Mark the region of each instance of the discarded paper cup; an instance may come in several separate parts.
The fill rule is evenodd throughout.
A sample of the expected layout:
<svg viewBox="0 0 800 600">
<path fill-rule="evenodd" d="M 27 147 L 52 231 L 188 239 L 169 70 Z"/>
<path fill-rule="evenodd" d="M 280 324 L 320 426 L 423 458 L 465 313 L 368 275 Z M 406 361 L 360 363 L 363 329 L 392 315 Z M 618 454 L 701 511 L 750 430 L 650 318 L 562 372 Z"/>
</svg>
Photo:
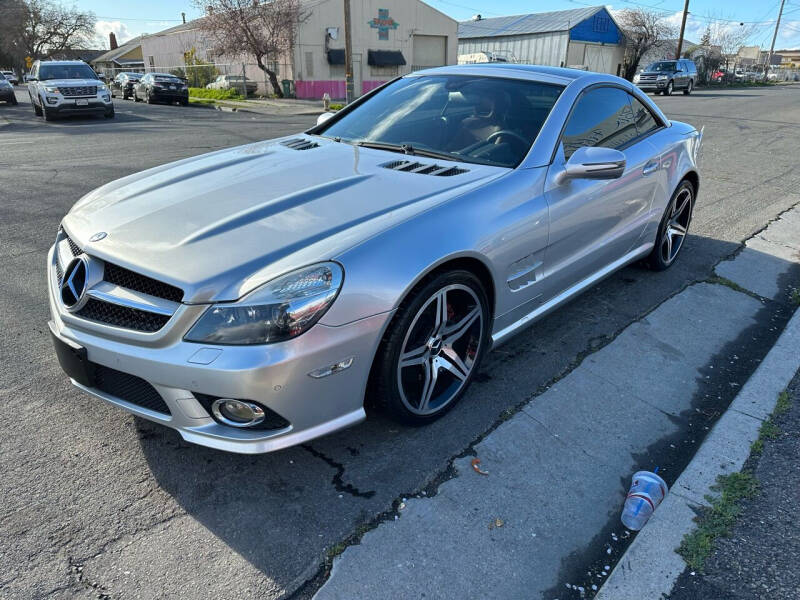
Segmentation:
<svg viewBox="0 0 800 600">
<path fill-rule="evenodd" d="M 667 493 L 668 488 L 664 480 L 654 473 L 646 471 L 639 471 L 633 475 L 631 487 L 626 498 L 621 518 L 622 523 L 630 530 L 637 531 L 643 527 Z"/>
</svg>

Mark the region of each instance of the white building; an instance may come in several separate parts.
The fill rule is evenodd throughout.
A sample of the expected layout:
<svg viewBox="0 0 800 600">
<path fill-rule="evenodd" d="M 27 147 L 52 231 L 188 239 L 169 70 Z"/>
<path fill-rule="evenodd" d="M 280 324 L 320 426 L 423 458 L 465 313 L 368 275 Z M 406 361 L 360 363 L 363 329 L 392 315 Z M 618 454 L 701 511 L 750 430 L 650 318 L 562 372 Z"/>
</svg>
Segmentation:
<svg viewBox="0 0 800 600">
<path fill-rule="evenodd" d="M 503 56 L 511 56 L 520 63 L 579 68 L 620 75 L 626 47 L 622 30 L 605 7 L 597 6 L 562 11 L 492 18 L 474 18 L 459 24 L 458 55 L 466 55 L 487 52 Z"/>
<path fill-rule="evenodd" d="M 457 21 L 419 0 L 351 0 L 352 45 L 355 95 L 360 95 L 399 75 L 421 68 L 457 63 Z M 303 10 L 308 16 L 299 27 L 294 48 L 287 56 L 273 58 L 269 65 L 277 71 L 279 80 L 291 80 L 298 98 L 321 98 L 325 92 L 333 98 L 345 98 L 344 43 L 344 0 L 303 0 Z M 259 93 L 272 91 L 265 77 L 252 57 L 229 57 L 213 56 L 201 28 L 202 18 L 155 34 L 143 36 L 141 40 L 141 56 L 147 71 L 167 71 L 183 66 L 185 53 L 194 49 L 198 58 L 217 64 L 221 73 L 242 74 L 259 83 Z"/>
</svg>

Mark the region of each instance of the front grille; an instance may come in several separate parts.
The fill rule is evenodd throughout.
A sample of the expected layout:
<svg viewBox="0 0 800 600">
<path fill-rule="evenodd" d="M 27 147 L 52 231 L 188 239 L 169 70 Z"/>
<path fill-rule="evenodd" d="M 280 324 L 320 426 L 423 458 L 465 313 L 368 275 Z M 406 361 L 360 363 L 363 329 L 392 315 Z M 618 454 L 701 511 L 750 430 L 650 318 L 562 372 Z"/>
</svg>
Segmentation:
<svg viewBox="0 0 800 600">
<path fill-rule="evenodd" d="M 69 236 L 65 234 L 66 239 L 70 248 L 70 250 L 73 256 L 77 256 L 82 253 L 82 251 L 77 245 Z"/>
<path fill-rule="evenodd" d="M 265 420 L 257 426 L 246 428 L 249 430 L 278 430 L 287 428 L 291 425 L 287 420 L 277 413 L 259 403 L 265 414 Z M 196 392 L 192 392 L 195 397 L 213 419 L 213 414 L 211 409 L 213 402 L 220 398 L 219 396 L 213 396 Z"/>
<path fill-rule="evenodd" d="M 118 371 L 102 365 L 94 364 L 95 380 L 95 386 L 98 390 L 132 404 L 167 415 L 171 414 L 169 408 L 155 388 L 145 380 L 136 376 Z"/>
<path fill-rule="evenodd" d="M 647 81 L 656 81 L 657 77 L 658 76 L 652 75 L 640 75 L 639 80 L 640 82 Z"/>
<path fill-rule="evenodd" d="M 104 280 L 124 288 L 130 289 L 154 296 L 160 298 L 177 302 L 181 302 L 183 298 L 183 292 L 181 289 L 134 272 L 106 261 L 104 273 Z"/>
<path fill-rule="evenodd" d="M 73 87 L 59 87 L 59 90 L 64 97 L 94 96 L 96 95 L 97 91 L 97 86 L 75 86 Z"/>
<path fill-rule="evenodd" d="M 117 305 L 90 298 L 84 307 L 75 314 L 82 318 L 123 328 L 146 332 L 155 332 L 161 329 L 169 320 L 169 316 L 149 312 Z"/>
</svg>

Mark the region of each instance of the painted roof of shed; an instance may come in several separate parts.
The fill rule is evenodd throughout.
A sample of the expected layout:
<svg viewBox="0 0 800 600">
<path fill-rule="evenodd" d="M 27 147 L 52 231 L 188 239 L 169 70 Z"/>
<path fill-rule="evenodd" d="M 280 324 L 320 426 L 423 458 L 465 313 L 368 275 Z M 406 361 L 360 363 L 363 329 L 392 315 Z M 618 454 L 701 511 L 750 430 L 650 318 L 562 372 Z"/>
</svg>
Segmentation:
<svg viewBox="0 0 800 600">
<path fill-rule="evenodd" d="M 603 6 L 589 7 L 558 11 L 482 19 L 478 21 L 464 21 L 459 23 L 458 39 L 502 36 L 563 31 L 568 30 L 603 9 Z"/>
</svg>

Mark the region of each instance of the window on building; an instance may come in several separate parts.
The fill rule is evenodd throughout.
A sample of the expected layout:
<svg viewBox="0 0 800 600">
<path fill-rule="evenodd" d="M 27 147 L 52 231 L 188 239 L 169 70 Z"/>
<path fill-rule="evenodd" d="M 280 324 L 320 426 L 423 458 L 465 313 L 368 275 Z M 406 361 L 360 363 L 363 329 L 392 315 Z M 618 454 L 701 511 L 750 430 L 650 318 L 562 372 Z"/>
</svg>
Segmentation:
<svg viewBox="0 0 800 600">
<path fill-rule="evenodd" d="M 593 32 L 605 33 L 609 30 L 610 20 L 609 18 L 601 15 L 596 15 L 593 20 Z"/>
<path fill-rule="evenodd" d="M 583 94 L 574 107 L 565 128 L 562 139 L 566 160 L 579 148 L 586 146 L 593 147 L 598 146 L 618 149 L 639 135 L 629 100 L 629 95 L 621 89 L 612 87 L 592 88 Z"/>
<path fill-rule="evenodd" d="M 154 58 L 153 56 L 149 56 L 148 58 L 148 62 L 151 69 L 156 67 L 155 66 Z"/>
<path fill-rule="evenodd" d="M 309 51 L 304 53 L 305 59 L 305 79 L 307 80 L 313 78 L 314 74 L 313 63 L 314 65 L 314 59 L 313 52 Z"/>
<path fill-rule="evenodd" d="M 345 66 L 337 64 L 330 64 L 330 78 L 336 80 L 345 78 Z"/>
<path fill-rule="evenodd" d="M 398 74 L 398 65 L 388 65 L 386 66 L 371 66 L 370 69 L 371 76 L 376 77 L 396 77 Z"/>
</svg>

